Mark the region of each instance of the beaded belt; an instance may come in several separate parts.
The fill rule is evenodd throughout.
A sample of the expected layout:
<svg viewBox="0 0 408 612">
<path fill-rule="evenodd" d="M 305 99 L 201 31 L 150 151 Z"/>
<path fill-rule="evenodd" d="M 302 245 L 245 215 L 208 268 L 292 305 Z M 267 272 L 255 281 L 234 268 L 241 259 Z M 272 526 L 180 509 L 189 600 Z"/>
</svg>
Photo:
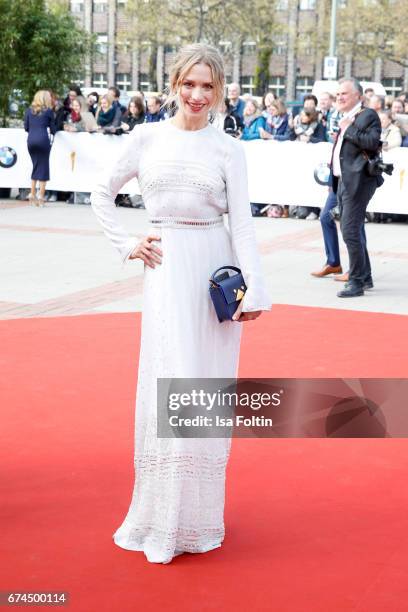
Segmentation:
<svg viewBox="0 0 408 612">
<path fill-rule="evenodd" d="M 161 227 L 169 227 L 182 228 L 184 227 L 200 229 L 223 225 L 223 217 L 222 215 L 212 218 L 200 219 L 177 217 L 152 217 L 147 221 L 154 226 Z"/>
</svg>

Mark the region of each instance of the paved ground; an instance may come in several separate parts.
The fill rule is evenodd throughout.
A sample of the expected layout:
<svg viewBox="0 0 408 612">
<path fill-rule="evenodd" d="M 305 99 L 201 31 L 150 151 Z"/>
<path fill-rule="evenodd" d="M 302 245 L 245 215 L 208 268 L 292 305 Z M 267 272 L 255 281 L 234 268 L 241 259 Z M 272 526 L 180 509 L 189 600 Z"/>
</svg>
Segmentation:
<svg viewBox="0 0 408 612">
<path fill-rule="evenodd" d="M 72 315 L 103 312 L 122 312 L 140 310 L 141 302 L 143 264 L 138 260 L 131 262 L 122 269 L 119 259 L 103 233 L 90 206 L 49 203 L 43 208 L 34 208 L 23 202 L 4 200 L 0 204 L 0 319 L 28 317 Z M 335 297 L 340 285 L 330 278 L 316 279 L 309 275 L 312 270 L 319 269 L 325 260 L 319 221 L 255 218 L 256 229 L 265 275 L 274 303 L 302 305 L 404 314 L 408 314 L 408 224 L 368 224 L 366 229 L 372 261 L 375 289 L 367 292 L 363 297 L 345 300 Z M 121 221 L 130 233 L 141 236 L 147 231 L 146 210 L 118 208 Z M 343 246 L 343 263 L 347 266 L 347 256 Z"/>
</svg>

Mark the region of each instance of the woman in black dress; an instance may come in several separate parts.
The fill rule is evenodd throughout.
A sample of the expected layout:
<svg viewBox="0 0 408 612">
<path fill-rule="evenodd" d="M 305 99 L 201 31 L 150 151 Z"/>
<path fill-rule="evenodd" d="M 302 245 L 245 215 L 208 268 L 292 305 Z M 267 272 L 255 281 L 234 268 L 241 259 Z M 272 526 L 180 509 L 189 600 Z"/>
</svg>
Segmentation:
<svg viewBox="0 0 408 612">
<path fill-rule="evenodd" d="M 44 206 L 46 183 L 50 179 L 49 165 L 49 159 L 51 147 L 50 138 L 50 134 L 54 134 L 56 130 L 55 125 L 54 114 L 52 110 L 52 101 L 50 93 L 45 90 L 40 90 L 35 95 L 32 103 L 25 113 L 24 122 L 25 131 L 28 132 L 27 146 L 33 165 L 33 171 L 31 177 L 31 192 L 28 197 L 31 203 L 37 206 Z M 37 199 L 36 192 L 37 181 L 39 181 L 39 196 Z"/>
</svg>

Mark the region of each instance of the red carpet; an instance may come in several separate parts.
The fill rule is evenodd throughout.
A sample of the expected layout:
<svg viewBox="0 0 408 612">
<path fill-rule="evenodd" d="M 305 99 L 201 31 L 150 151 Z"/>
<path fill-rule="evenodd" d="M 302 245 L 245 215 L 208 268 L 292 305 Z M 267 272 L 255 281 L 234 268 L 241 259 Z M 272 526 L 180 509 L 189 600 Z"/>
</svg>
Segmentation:
<svg viewBox="0 0 408 612">
<path fill-rule="evenodd" d="M 110 539 L 127 511 L 133 483 L 133 446 L 134 402 L 140 317 L 132 314 L 109 314 L 47 319 L 42 318 L 0 321 L 0 394 L 3 431 L 2 452 L 2 566 L 0 590 L 69 591 L 71 600 L 68 610 L 85 612 L 256 610 L 314 612 L 353 611 L 357 612 L 406 611 L 408 598 L 406 571 L 408 560 L 408 452 L 406 440 L 235 440 L 228 470 L 226 518 L 227 535 L 222 548 L 204 555 L 183 555 L 167 566 L 147 564 L 144 554 L 121 550 Z M 246 324 L 242 352 L 241 375 L 280 377 L 407 377 L 408 317 L 309 308 L 277 306 L 259 322 Z"/>
</svg>

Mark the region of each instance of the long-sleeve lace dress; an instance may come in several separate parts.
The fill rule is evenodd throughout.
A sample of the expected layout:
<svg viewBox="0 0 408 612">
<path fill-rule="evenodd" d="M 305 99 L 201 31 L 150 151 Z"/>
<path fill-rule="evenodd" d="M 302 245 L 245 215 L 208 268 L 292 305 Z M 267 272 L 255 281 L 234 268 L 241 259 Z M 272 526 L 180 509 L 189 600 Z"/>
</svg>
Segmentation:
<svg viewBox="0 0 408 612">
<path fill-rule="evenodd" d="M 113 535 L 115 544 L 128 550 L 143 551 L 150 562 L 168 563 L 180 552 L 205 552 L 220 546 L 224 537 L 225 472 L 232 441 L 228 438 L 158 438 L 157 433 L 157 378 L 234 378 L 237 374 L 242 324 L 237 322 L 218 322 L 208 291 L 210 275 L 220 266 L 234 264 L 240 266 L 248 288 L 244 298 L 244 311 L 270 310 L 270 300 L 264 287 L 249 204 L 245 155 L 242 144 L 210 125 L 197 131 L 182 130 L 169 121 L 136 126 L 128 137 L 128 142 L 114 166 L 98 185 L 91 197 L 92 207 L 106 235 L 118 251 L 124 263 L 139 241 L 128 234 L 118 220 L 114 200 L 119 189 L 136 175 L 151 223 L 152 233 L 161 236 L 162 262 L 153 269 L 145 265 L 141 341 L 136 402 L 135 450 L 135 484 L 131 504 L 123 523 Z M 222 215 L 228 211 L 229 229 L 225 226 Z"/>
</svg>

